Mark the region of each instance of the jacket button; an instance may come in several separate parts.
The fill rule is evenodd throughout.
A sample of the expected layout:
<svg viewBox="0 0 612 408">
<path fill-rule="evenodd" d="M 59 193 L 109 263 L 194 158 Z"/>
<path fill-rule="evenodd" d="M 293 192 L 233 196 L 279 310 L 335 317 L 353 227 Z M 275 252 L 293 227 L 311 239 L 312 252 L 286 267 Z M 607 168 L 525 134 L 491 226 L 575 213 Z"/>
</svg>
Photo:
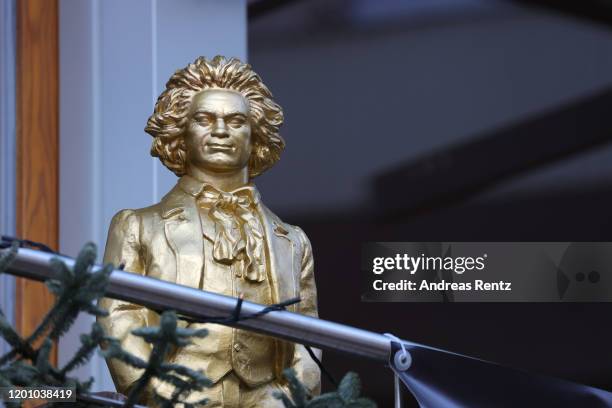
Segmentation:
<svg viewBox="0 0 612 408">
<path fill-rule="evenodd" d="M 240 351 L 241 347 L 240 344 L 236 343 L 235 343 L 233 347 L 235 351 L 238 351 L 236 352 Z"/>
</svg>

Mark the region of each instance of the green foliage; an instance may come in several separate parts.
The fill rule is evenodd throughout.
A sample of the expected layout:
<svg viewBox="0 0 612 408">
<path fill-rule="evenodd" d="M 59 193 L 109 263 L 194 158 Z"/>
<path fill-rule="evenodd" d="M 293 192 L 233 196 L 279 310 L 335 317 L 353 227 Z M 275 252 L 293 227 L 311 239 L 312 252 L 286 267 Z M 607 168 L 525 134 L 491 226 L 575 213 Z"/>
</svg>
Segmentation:
<svg viewBox="0 0 612 408">
<path fill-rule="evenodd" d="M 22 338 L 9 323 L 4 315 L 0 310 L 0 335 L 12 346 L 12 350 L 0 358 L 0 385 L 5 386 L 49 386 L 74 388 L 77 393 L 85 393 L 90 389 L 93 379 L 83 382 L 67 376 L 71 370 L 88 361 L 100 341 L 105 338 L 102 328 L 96 322 L 92 326 L 91 332 L 81 336 L 82 346 L 62 369 L 54 368 L 49 359 L 53 342 L 66 333 L 80 312 L 84 312 L 95 315 L 104 315 L 104 311 L 99 309 L 91 303 L 103 295 L 108 283 L 108 278 L 113 268 L 109 265 L 95 272 L 91 270 L 97 254 L 94 244 L 87 244 L 80 253 L 72 270 L 58 260 L 53 260 L 53 267 L 57 273 L 57 279 L 47 281 L 47 285 L 54 294 L 56 298 L 53 306 L 45 316 L 40 324 L 28 338 Z M 14 244 L 11 249 L 0 256 L 0 273 L 6 269 L 16 254 L 17 248 Z M 10 407 L 17 407 L 19 403 L 6 403 Z"/>
<path fill-rule="evenodd" d="M 14 259 L 17 253 L 18 248 L 18 244 L 17 242 L 13 242 L 10 249 L 3 254 L 0 254 L 0 273 L 4 272 L 6 269 Z"/>
<path fill-rule="evenodd" d="M 275 397 L 281 400 L 286 408 L 376 408 L 376 404 L 371 400 L 366 398 L 360 397 L 361 389 L 361 383 L 357 374 L 353 372 L 349 372 L 344 376 L 339 385 L 337 391 L 324 394 L 310 399 L 308 396 L 308 392 L 305 387 L 298 379 L 293 369 L 286 369 L 284 374 L 288 381 L 289 388 L 291 393 L 291 398 L 280 392 L 275 393 Z"/>
</svg>

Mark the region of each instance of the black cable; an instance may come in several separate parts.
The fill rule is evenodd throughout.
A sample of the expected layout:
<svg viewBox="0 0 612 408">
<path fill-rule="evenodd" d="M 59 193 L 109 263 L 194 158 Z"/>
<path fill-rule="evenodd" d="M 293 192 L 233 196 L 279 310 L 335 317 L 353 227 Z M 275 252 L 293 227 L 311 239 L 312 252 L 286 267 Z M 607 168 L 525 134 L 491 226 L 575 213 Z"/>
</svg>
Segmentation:
<svg viewBox="0 0 612 408">
<path fill-rule="evenodd" d="M 0 235 L 0 248 L 2 249 L 9 248 L 13 242 L 17 242 L 20 248 L 25 248 L 27 247 L 40 250 L 47 253 L 51 253 L 61 255 L 59 252 L 55 251 L 46 245 L 45 244 L 29 240 L 4 235 Z"/>
<path fill-rule="evenodd" d="M 180 319 L 190 323 L 197 323 L 201 324 L 206 323 L 216 323 L 220 324 L 229 323 L 236 323 L 240 321 L 257 318 L 271 312 L 286 310 L 285 308 L 290 305 L 295 304 L 301 301 L 300 297 L 290 299 L 279 303 L 270 305 L 257 312 L 250 314 L 241 314 L 243 299 L 239 297 L 235 307 L 231 315 L 227 317 L 206 317 L 198 319 L 183 316 L 179 316 Z M 158 314 L 163 311 L 155 310 Z"/>
<path fill-rule="evenodd" d="M 217 317 L 213 317 L 201 319 L 196 319 L 181 317 L 180 318 L 190 323 L 236 323 L 236 322 L 250 319 L 257 318 L 271 312 L 284 310 L 288 306 L 300 302 L 301 298 L 294 298 L 275 304 L 269 306 L 257 312 L 247 315 L 241 315 L 241 310 L 243 302 L 243 298 L 239 297 L 231 316 L 219 318 Z M 316 355 L 310 346 L 304 345 L 309 355 L 329 381 L 337 388 L 338 387 L 338 383 L 334 376 L 325 367 L 321 361 Z"/>
<path fill-rule="evenodd" d="M 307 351 L 310 356 L 330 382 L 337 388 L 338 388 L 338 384 L 335 378 L 324 366 L 321 361 L 316 355 L 310 346 L 304 345 Z"/>
</svg>

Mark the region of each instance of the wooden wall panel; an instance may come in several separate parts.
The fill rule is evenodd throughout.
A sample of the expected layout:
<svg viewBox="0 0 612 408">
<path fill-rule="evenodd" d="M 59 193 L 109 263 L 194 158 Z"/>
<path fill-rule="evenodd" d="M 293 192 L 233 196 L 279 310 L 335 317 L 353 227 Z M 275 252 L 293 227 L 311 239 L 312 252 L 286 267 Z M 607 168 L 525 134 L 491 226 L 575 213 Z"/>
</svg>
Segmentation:
<svg viewBox="0 0 612 408">
<path fill-rule="evenodd" d="M 58 0 L 17 0 L 17 88 L 16 92 L 17 116 L 17 187 L 16 224 L 17 236 L 46 244 L 54 249 L 58 249 L 58 128 L 59 113 L 58 54 Z M 43 284 L 24 279 L 18 279 L 16 285 L 16 325 L 21 334 L 30 334 L 53 303 L 53 298 Z"/>
</svg>

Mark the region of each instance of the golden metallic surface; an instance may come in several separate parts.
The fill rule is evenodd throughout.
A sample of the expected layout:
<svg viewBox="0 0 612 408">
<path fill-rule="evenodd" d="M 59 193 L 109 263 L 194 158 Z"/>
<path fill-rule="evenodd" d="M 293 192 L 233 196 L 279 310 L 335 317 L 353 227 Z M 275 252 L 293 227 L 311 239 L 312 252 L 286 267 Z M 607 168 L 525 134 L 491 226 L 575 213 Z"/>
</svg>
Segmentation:
<svg viewBox="0 0 612 408">
<path fill-rule="evenodd" d="M 285 143 L 277 132 L 283 121 L 282 109 L 273 101 L 270 92 L 248 65 L 234 59 L 216 57 L 212 60 L 200 58 L 172 76 L 158 100 L 145 130 L 154 137 L 151 152 L 179 177 L 177 185 L 158 203 L 146 208 L 120 211 L 114 218 L 109 229 L 104 261 L 124 265 L 127 271 L 231 296 L 243 296 L 245 300 L 265 304 L 273 304 L 298 296 L 302 301 L 289 309 L 317 317 L 317 300 L 311 245 L 301 228 L 284 223 L 263 204 L 252 179 L 269 168 L 279 159 Z M 203 371 L 214 383 L 203 392 L 190 394 L 189 402 L 208 397 L 210 407 L 283 407 L 282 403 L 272 396 L 275 391 L 287 392 L 282 373 L 283 368 L 293 367 L 313 395 L 320 392 L 320 371 L 303 346 L 246 331 L 215 324 L 190 324 L 183 322 L 183 326 L 208 328 L 208 336 L 172 353 L 167 361 Z M 120 339 L 123 347 L 143 359 L 149 358 L 150 346 L 130 332 L 135 328 L 159 324 L 158 314 L 144 307 L 104 297 L 100 303 L 111 315 L 99 320 L 109 334 Z M 117 391 L 127 394 L 142 372 L 115 360 L 107 360 Z M 153 390 L 169 397 L 173 390 L 171 385 L 155 381 L 151 385 L 143 402 L 150 404 Z"/>
</svg>

